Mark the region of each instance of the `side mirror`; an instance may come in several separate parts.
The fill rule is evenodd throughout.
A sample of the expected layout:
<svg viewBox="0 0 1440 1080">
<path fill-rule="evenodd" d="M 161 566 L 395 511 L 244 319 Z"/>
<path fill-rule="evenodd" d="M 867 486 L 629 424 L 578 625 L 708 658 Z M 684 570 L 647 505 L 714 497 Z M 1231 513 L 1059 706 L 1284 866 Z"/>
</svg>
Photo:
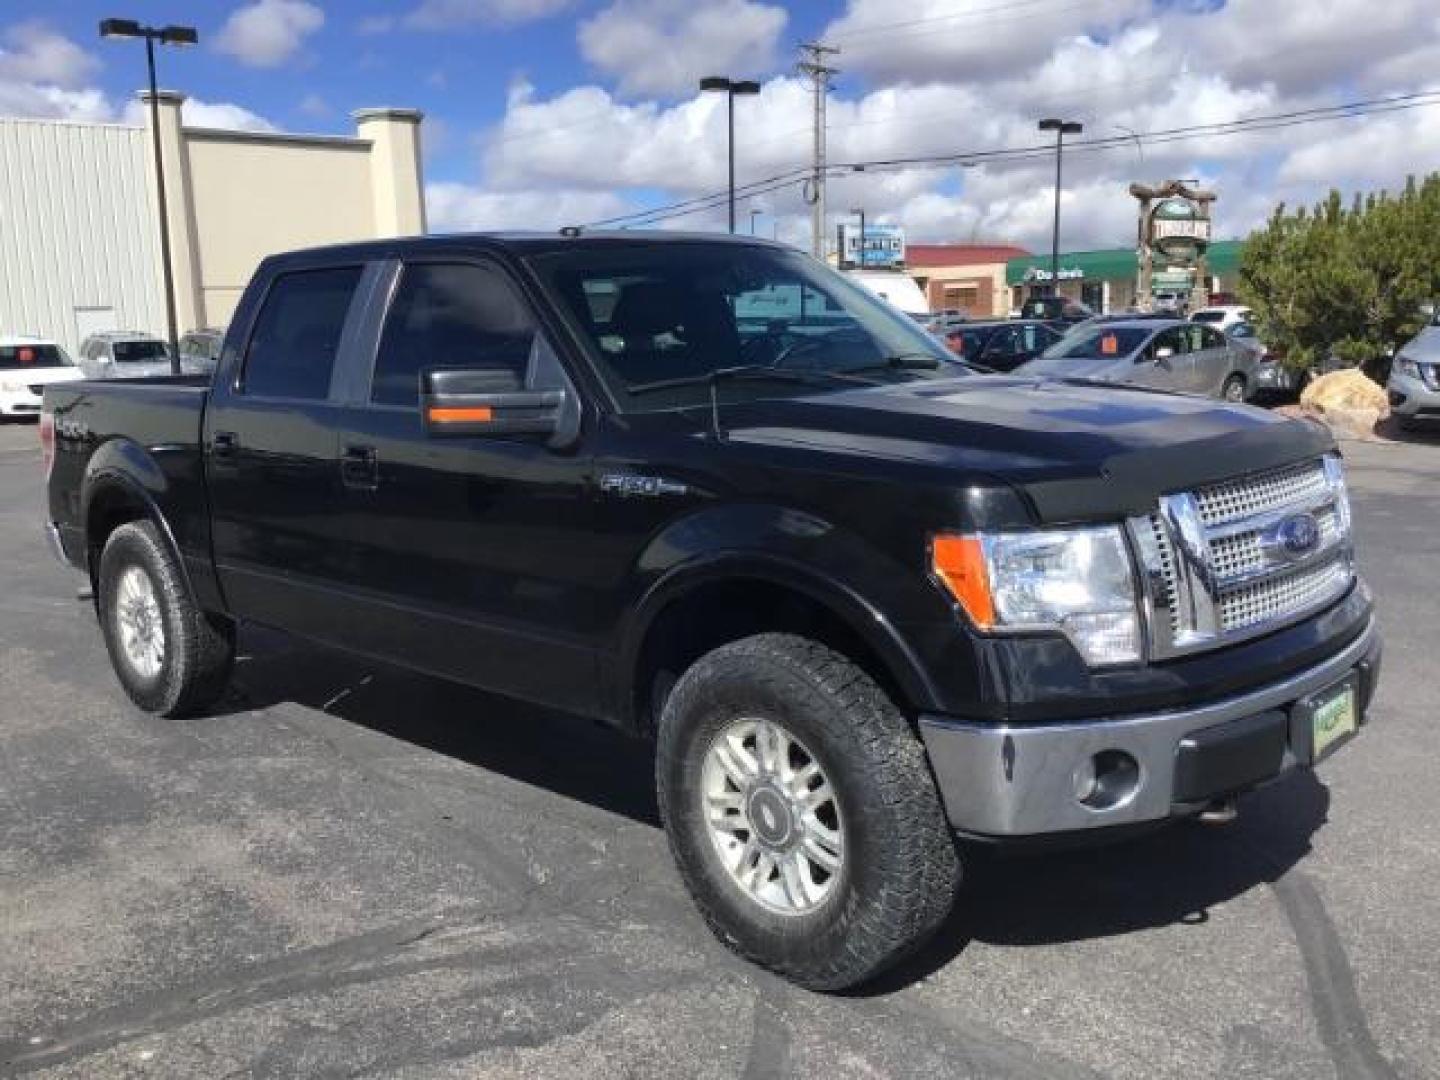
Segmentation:
<svg viewBox="0 0 1440 1080">
<path fill-rule="evenodd" d="M 579 405 L 574 391 L 566 387 L 538 390 L 527 390 L 520 376 L 508 369 L 429 369 L 421 374 L 421 409 L 427 433 L 432 437 L 531 434 L 548 436 L 551 446 L 567 446 L 579 432 Z"/>
<path fill-rule="evenodd" d="M 1175 351 L 1172 347 L 1166 346 L 1159 346 L 1154 353 L 1154 359 L 1156 363 L 1160 363 L 1169 359 L 1175 355 Z"/>
</svg>

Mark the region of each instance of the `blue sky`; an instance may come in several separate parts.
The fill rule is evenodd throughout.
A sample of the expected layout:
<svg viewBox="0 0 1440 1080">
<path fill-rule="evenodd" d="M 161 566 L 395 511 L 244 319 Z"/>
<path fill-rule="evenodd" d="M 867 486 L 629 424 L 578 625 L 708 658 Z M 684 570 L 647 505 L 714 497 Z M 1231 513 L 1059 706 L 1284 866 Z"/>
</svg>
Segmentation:
<svg viewBox="0 0 1440 1080">
<path fill-rule="evenodd" d="M 163 50 L 161 83 L 192 96 L 187 123 L 348 134 L 355 108 L 389 104 L 423 109 L 428 211 L 433 228 L 548 227 L 594 220 L 718 191 L 724 184 L 723 101 L 693 89 L 699 76 L 719 73 L 760 78 L 764 92 L 738 104 L 737 152 L 741 185 L 802 168 L 809 159 L 810 96 L 794 69 L 797 43 L 820 36 L 842 47 L 827 129 L 832 161 L 859 161 L 1033 146 L 1037 117 L 1056 114 L 1084 122 L 1089 138 L 1136 132 L 1136 143 L 1067 155 L 1063 242 L 1068 249 L 1127 245 L 1133 235 L 1132 180 L 1197 179 L 1219 191 L 1218 233 L 1242 236 L 1280 202 L 1313 201 L 1333 185 L 1345 191 L 1399 186 L 1407 173 L 1440 169 L 1440 124 L 1432 106 L 1258 135 L 1147 145 L 1147 133 L 1439 88 L 1440 16 L 1429 0 L 956 0 L 470 0 L 211 0 L 207 3 L 0 1 L 0 113 L 130 121 L 144 66 L 138 43 L 101 42 L 95 25 L 105 15 L 197 23 L 203 43 L 193 50 Z M 1037 249 L 1048 244 L 1052 172 L 1048 160 L 849 174 L 830 184 L 832 218 L 863 204 L 872 220 L 902 223 L 914 239 L 1014 241 Z M 766 230 L 803 243 L 809 222 L 798 181 L 743 194 L 741 218 L 754 208 Z M 714 229 L 724 220 L 720 208 L 706 207 L 666 225 Z"/>
</svg>

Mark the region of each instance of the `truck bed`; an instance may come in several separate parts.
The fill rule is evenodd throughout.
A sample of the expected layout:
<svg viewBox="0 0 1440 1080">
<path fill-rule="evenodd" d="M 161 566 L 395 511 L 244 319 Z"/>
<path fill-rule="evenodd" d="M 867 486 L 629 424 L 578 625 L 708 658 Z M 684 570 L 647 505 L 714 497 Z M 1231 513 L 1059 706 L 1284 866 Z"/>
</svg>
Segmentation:
<svg viewBox="0 0 1440 1080">
<path fill-rule="evenodd" d="M 206 376 L 160 376 L 123 380 L 89 380 L 51 384 L 45 388 L 43 412 L 54 420 L 55 451 L 49 487 L 49 518 L 56 526 L 68 560 L 85 569 L 87 555 L 83 524 L 93 477 L 105 473 L 122 473 L 142 489 L 135 494 L 153 503 L 173 530 L 178 548 L 187 558 L 208 548 L 207 502 L 204 493 L 201 434 L 210 381 Z"/>
</svg>

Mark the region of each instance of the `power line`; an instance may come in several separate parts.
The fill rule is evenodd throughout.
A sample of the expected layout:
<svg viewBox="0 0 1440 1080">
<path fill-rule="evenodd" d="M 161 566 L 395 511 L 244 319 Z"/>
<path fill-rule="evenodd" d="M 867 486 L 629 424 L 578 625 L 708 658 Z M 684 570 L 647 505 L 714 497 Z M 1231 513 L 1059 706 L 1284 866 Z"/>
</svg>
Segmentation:
<svg viewBox="0 0 1440 1080">
<path fill-rule="evenodd" d="M 1440 104 L 1440 91 L 1422 91 L 1406 94 L 1241 118 L 1235 120 L 1080 140 L 1066 146 L 1074 152 L 1101 152 L 1119 147 L 1129 148 L 1138 137 L 1151 146 L 1201 138 L 1214 138 L 1401 111 Z M 1049 156 L 1054 151 L 1050 144 L 1036 144 L 1031 146 L 835 163 L 826 169 L 831 176 L 848 172 L 886 172 L 952 166 L 958 164 L 1016 164 Z M 710 204 L 727 196 L 723 191 L 593 222 L 587 228 L 620 223 L 651 224 L 712 209 Z M 737 188 L 737 195 L 752 197 L 794 184 L 814 169 L 799 167 Z"/>
</svg>

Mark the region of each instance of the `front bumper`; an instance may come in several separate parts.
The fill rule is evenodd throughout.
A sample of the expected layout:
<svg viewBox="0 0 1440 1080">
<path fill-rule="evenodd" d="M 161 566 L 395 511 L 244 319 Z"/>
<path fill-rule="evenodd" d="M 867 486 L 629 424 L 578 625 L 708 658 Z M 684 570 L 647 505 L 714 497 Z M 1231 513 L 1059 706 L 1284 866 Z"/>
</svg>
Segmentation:
<svg viewBox="0 0 1440 1080">
<path fill-rule="evenodd" d="M 974 724 L 945 717 L 921 716 L 920 728 L 952 827 L 969 835 L 1001 838 L 1034 836 L 1158 821 L 1195 811 L 1195 790 L 1182 765 L 1182 741 L 1206 728 L 1206 738 L 1228 735 L 1228 724 L 1240 740 L 1228 739 L 1229 746 L 1243 745 L 1250 729 L 1265 722 L 1261 716 L 1286 713 L 1302 699 L 1354 675 L 1358 678 L 1362 723 L 1378 673 L 1381 651 L 1380 636 L 1372 618 L 1358 637 L 1335 655 L 1293 676 L 1254 690 L 1187 709 L 1041 725 Z M 1077 798 L 1077 776 L 1097 756 L 1110 751 L 1129 755 L 1139 766 L 1132 791 L 1113 805 L 1099 809 Z M 1273 776 L 1307 760 L 1306 751 L 1286 740 L 1275 756 Z M 1249 777 L 1246 787 L 1271 777 Z"/>
<path fill-rule="evenodd" d="M 1421 380 L 1397 372 L 1392 373 L 1387 383 L 1387 390 L 1392 412 L 1399 416 L 1409 419 L 1424 417 L 1440 419 L 1440 391 L 1432 390 Z"/>
</svg>

